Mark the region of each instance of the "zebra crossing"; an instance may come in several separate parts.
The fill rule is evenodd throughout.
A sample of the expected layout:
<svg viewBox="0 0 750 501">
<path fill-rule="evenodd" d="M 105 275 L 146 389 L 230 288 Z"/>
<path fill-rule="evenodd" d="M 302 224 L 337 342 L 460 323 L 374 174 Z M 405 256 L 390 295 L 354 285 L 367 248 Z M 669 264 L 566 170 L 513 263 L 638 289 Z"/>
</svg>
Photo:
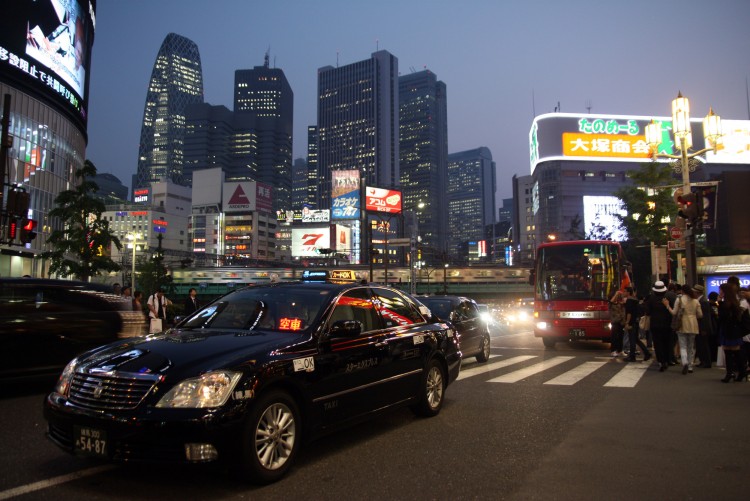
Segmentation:
<svg viewBox="0 0 750 501">
<path fill-rule="evenodd" d="M 483 375 L 493 375 L 503 369 L 509 368 L 516 369 L 491 378 L 485 382 L 492 383 L 516 383 L 535 375 L 543 373 L 548 370 L 558 366 L 565 367 L 564 363 L 570 365 L 572 360 L 580 361 L 568 370 L 548 380 L 544 381 L 543 385 L 562 386 L 571 386 L 583 380 L 597 371 L 608 365 L 612 365 L 610 359 L 604 360 L 586 360 L 581 362 L 579 357 L 571 356 L 559 356 L 538 360 L 542 357 L 537 355 L 521 355 L 499 360 L 500 356 L 494 356 L 485 364 L 474 364 L 468 367 L 462 367 L 458 380 Z M 618 364 L 617 372 L 604 383 L 605 387 L 632 388 L 637 385 L 649 367 L 650 363 L 629 363 L 627 364 Z"/>
</svg>

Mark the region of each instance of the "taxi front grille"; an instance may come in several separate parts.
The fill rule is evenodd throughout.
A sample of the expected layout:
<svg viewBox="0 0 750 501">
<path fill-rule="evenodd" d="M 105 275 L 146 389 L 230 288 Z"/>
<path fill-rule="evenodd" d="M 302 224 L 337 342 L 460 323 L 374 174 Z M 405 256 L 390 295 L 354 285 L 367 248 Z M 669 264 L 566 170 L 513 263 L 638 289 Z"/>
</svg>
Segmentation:
<svg viewBox="0 0 750 501">
<path fill-rule="evenodd" d="M 148 394 L 159 380 L 159 376 L 147 375 L 130 375 L 124 376 L 116 374 L 86 374 L 76 373 L 70 386 L 69 403 L 86 409 L 106 411 L 119 410 L 131 410 L 136 408 Z"/>
</svg>

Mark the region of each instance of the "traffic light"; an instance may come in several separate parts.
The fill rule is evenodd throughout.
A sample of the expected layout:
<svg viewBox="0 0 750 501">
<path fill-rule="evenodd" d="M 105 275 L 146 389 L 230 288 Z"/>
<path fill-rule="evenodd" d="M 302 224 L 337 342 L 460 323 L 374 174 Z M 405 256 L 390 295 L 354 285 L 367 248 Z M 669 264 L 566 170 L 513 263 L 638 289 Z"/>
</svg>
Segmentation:
<svg viewBox="0 0 750 501">
<path fill-rule="evenodd" d="M 14 218 L 10 218 L 7 229 L 7 236 L 8 240 L 12 243 L 15 239 L 17 235 L 18 231 L 18 221 Z"/>
<path fill-rule="evenodd" d="M 692 192 L 679 196 L 678 201 L 682 206 L 678 213 L 679 216 L 687 220 L 688 223 L 693 223 L 698 220 L 699 216 L 702 211 L 702 201 L 698 202 L 696 194 Z M 701 206 L 699 213 L 699 205 Z"/>
<path fill-rule="evenodd" d="M 19 236 L 20 234 L 20 240 L 22 244 L 27 244 L 33 241 L 36 236 L 36 232 L 35 231 L 37 224 L 36 220 L 25 219 L 20 229 Z"/>
</svg>

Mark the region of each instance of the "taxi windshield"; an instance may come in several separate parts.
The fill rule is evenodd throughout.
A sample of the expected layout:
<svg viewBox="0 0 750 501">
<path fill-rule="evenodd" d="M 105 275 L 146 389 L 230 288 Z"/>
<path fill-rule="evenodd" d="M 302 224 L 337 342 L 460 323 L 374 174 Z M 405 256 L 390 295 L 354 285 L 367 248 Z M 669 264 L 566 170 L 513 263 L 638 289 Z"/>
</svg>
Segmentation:
<svg viewBox="0 0 750 501">
<path fill-rule="evenodd" d="M 275 287 L 258 287 L 241 290 L 223 297 L 208 306 L 181 324 L 180 328 L 191 329 L 198 328 L 285 331 L 305 331 L 317 321 L 328 298 L 327 291 L 283 288 Z"/>
</svg>

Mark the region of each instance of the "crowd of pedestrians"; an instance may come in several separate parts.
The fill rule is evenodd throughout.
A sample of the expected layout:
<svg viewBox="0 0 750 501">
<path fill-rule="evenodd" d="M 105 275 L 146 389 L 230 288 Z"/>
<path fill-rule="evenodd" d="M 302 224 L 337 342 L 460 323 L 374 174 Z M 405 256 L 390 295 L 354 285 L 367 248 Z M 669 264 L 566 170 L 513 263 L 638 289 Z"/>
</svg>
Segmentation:
<svg viewBox="0 0 750 501">
<path fill-rule="evenodd" d="M 721 382 L 748 381 L 748 361 L 750 357 L 750 292 L 740 287 L 740 280 L 734 276 L 721 286 L 718 294 L 713 292 L 706 297 L 704 285 L 678 285 L 671 282 L 668 286 L 662 281 L 655 282 L 647 296 L 639 301 L 631 287 L 616 292 L 610 300 L 610 315 L 612 323 L 612 357 L 625 356 L 627 362 L 637 361 L 637 349 L 640 348 L 644 361 L 650 360 L 652 343 L 660 373 L 679 363 L 683 375 L 693 373 L 695 367 L 710 368 L 716 365 L 726 365 L 726 374 Z"/>
<path fill-rule="evenodd" d="M 161 332 L 166 329 L 168 322 L 168 307 L 174 303 L 166 297 L 162 288 L 158 288 L 153 294 L 149 295 L 145 303 L 143 301 L 143 292 L 139 290 L 134 292 L 129 285 L 122 286 L 118 283 L 113 283 L 113 293 L 131 300 L 133 311 L 138 311 L 143 313 L 148 323 L 148 333 L 154 333 Z M 185 315 L 189 315 L 200 309 L 201 304 L 197 297 L 197 290 L 191 287 L 183 305 L 183 309 L 180 314 Z"/>
</svg>

